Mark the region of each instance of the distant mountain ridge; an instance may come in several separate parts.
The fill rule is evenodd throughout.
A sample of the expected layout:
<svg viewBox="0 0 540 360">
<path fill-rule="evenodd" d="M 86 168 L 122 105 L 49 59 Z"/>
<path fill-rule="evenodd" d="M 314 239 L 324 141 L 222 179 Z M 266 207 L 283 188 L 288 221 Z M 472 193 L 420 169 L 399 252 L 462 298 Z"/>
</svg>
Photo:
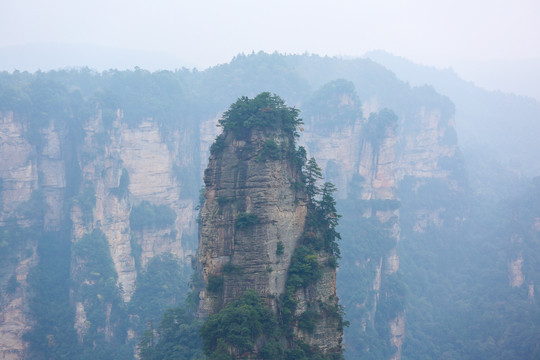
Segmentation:
<svg viewBox="0 0 540 360">
<path fill-rule="evenodd" d="M 481 150 L 491 153 L 502 165 L 517 168 L 526 176 L 536 176 L 540 174 L 540 164 L 537 160 L 537 155 L 540 151 L 540 142 L 536 139 L 540 138 L 540 103 L 533 98 L 500 92 L 484 90 L 473 83 L 463 80 L 451 69 L 442 70 L 431 67 L 416 64 L 404 58 L 382 51 L 368 52 L 365 57 L 377 62 L 396 74 L 399 79 L 409 82 L 413 86 L 429 85 L 433 87 L 436 91 L 449 97 L 456 104 L 456 123 L 461 145 L 465 153 L 472 153 Z"/>
<path fill-rule="evenodd" d="M 39 70 L 44 71 L 74 68 L 87 67 L 101 71 L 112 69 L 126 70 L 138 67 L 151 70 L 175 69 L 185 67 L 191 67 L 183 61 L 170 54 L 165 53 L 91 45 L 87 44 L 72 44 L 51 43 L 47 44 L 28 44 L 4 47 L 0 47 L 0 71 L 12 71 L 16 70 L 33 72 Z"/>
</svg>

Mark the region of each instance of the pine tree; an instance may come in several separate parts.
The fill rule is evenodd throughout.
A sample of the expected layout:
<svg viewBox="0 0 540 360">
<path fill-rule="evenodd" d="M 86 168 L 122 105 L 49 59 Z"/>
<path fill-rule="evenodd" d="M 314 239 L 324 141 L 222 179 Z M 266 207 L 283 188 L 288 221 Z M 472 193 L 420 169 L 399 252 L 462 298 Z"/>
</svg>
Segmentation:
<svg viewBox="0 0 540 360">
<path fill-rule="evenodd" d="M 322 179 L 322 172 L 315 159 L 312 156 L 308 161 L 305 167 L 304 173 L 306 188 L 306 192 L 311 203 L 315 204 L 314 203 L 315 196 L 320 193 L 320 189 L 317 184 L 318 180 Z"/>
<path fill-rule="evenodd" d="M 330 182 L 325 182 L 321 191 L 321 199 L 318 203 L 318 207 L 321 217 L 325 221 L 327 228 L 325 232 L 325 243 L 326 247 L 332 254 L 338 258 L 340 258 L 340 252 L 336 241 L 341 239 L 340 233 L 335 230 L 341 217 L 337 212 L 336 207 L 336 202 L 333 193 L 337 191 L 335 185 Z"/>
</svg>

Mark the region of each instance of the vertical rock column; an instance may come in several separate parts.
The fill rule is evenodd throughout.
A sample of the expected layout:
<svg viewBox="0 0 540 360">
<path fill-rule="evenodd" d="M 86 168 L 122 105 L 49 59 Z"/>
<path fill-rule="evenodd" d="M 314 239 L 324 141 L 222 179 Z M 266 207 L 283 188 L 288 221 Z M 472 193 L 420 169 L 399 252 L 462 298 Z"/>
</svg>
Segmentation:
<svg viewBox="0 0 540 360">
<path fill-rule="evenodd" d="M 0 273 L 0 359 L 13 360 L 25 358 L 28 350 L 28 343 L 23 340 L 23 334 L 31 329 L 33 323 L 28 311 L 28 301 L 30 296 L 27 278 L 30 270 L 39 260 L 36 252 L 37 244 L 37 238 L 22 230 L 22 237 L 6 239 L 8 243 L 2 243 L 0 261 L 1 266 Z M 26 204 L 30 204 L 33 191 L 38 187 L 38 180 L 37 161 L 34 148 L 25 136 L 25 125 L 22 119 L 16 117 L 13 112 L 0 113 L 0 226 L 7 226 L 25 229 L 42 219 L 33 219 L 28 212 L 24 210 Z"/>
<path fill-rule="evenodd" d="M 208 315 L 217 312 L 228 303 L 242 295 L 248 289 L 255 289 L 276 310 L 276 299 L 284 292 L 288 269 L 292 254 L 303 231 L 306 212 L 305 200 L 291 185 L 296 181 L 300 181 L 297 173 L 288 159 L 271 160 L 261 160 L 257 158 L 265 139 L 272 138 L 278 144 L 289 140 L 277 133 L 267 135 L 260 131 L 252 131 L 250 135 L 244 139 L 238 139 L 231 133 L 223 134 L 224 149 L 211 155 L 208 167 L 205 172 L 206 201 L 202 211 L 201 233 L 199 247 L 199 259 L 203 276 L 206 282 L 222 282 L 222 287 L 205 291 L 203 295 L 202 312 Z M 277 254 L 278 243 L 283 244 L 283 254 Z"/>
<path fill-rule="evenodd" d="M 220 312 L 252 288 L 272 311 L 281 329 L 278 333 L 256 335 L 249 351 L 251 359 L 257 359 L 272 346 L 279 353 L 295 356 L 299 353 L 321 354 L 322 358 L 341 356 L 342 322 L 336 291 L 336 264 L 334 236 L 326 216 L 335 215 L 326 213 L 315 199 L 308 199 L 302 168 L 306 155 L 304 150 L 295 148 L 296 127 L 299 123 L 296 109 L 285 108 L 281 99 L 263 92 L 254 99 L 242 98 L 232 105 L 220 123 L 225 129 L 212 145 L 209 163 L 204 175 L 206 201 L 202 209 L 198 265 L 206 287 L 201 290 L 200 316 L 211 316 Z M 247 350 L 224 336 L 210 342 L 231 341 L 227 344 L 232 357 L 245 358 Z M 221 314 L 208 320 L 215 321 Z"/>
</svg>

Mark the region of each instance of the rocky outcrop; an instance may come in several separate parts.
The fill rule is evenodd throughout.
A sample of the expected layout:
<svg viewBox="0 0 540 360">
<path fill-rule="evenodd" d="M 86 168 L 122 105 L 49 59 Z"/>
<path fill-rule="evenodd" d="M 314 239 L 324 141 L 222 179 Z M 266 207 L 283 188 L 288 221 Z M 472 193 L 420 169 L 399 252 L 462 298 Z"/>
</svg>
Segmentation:
<svg viewBox="0 0 540 360">
<path fill-rule="evenodd" d="M 510 287 L 521 287 L 525 280 L 522 270 L 523 264 L 523 257 L 520 253 L 519 256 L 508 264 L 509 277 Z"/>
<path fill-rule="evenodd" d="M 3 269 L 2 274 L 6 269 L 9 275 L 15 283 L 17 285 L 15 289 L 6 289 L 2 292 L 0 300 L 0 358 L 7 360 L 17 360 L 27 358 L 28 352 L 28 343 L 23 340 L 23 335 L 31 329 L 34 324 L 33 320 L 29 313 L 28 304 L 31 293 L 28 286 L 27 278 L 30 271 L 36 264 L 38 260 L 35 248 L 36 244 L 29 241 L 25 252 L 14 255 L 17 265 L 13 271 L 10 267 Z"/>
<path fill-rule="evenodd" d="M 303 231 L 306 214 L 305 199 L 291 185 L 296 181 L 300 181 L 294 167 L 289 160 L 263 161 L 257 159 L 265 140 L 274 137 L 259 131 L 254 131 L 247 140 L 236 139 L 233 133 L 226 134 L 223 141 L 228 145 L 221 154 L 211 156 L 209 165 L 205 173 L 206 199 L 202 214 L 202 222 L 199 249 L 199 258 L 205 280 L 208 281 L 209 276 L 223 276 L 223 294 L 205 292 L 202 309 L 206 313 L 214 313 L 249 289 L 254 289 L 267 299 L 272 308 L 277 309 L 276 300 L 284 291 L 287 274 L 292 254 Z M 238 225 L 238 219 L 243 216 L 252 216 L 254 223 L 243 227 Z M 284 245 L 283 253 L 277 256 L 276 251 L 279 241 Z M 286 138 L 274 135 L 276 143 L 287 142 Z M 241 275 L 235 273 L 235 267 L 241 268 Z"/>
<path fill-rule="evenodd" d="M 256 127 L 234 131 L 226 129 L 216 140 L 212 147 L 209 163 L 204 175 L 206 201 L 202 209 L 198 259 L 199 269 L 207 287 L 201 291 L 200 316 L 205 317 L 217 313 L 250 289 L 255 289 L 270 309 L 277 315 L 282 313 L 287 289 L 293 255 L 304 240 L 309 204 L 303 185 L 302 172 L 298 161 L 293 136 L 278 128 Z M 295 337 L 325 353 L 341 351 L 341 318 L 337 319 L 338 305 L 335 268 L 328 265 L 334 256 L 322 249 L 316 256 L 320 277 L 307 287 L 299 288 L 291 294 L 296 305 L 293 316 L 299 318 L 309 311 L 317 313 L 316 325 L 309 331 L 293 322 L 292 330 Z"/>
<path fill-rule="evenodd" d="M 388 284 L 396 285 L 400 261 L 397 245 L 404 228 L 408 232 L 422 233 L 434 227 L 439 229 L 448 222 L 458 220 L 447 214 L 447 208 L 455 207 L 447 202 L 464 188 L 463 178 L 460 172 L 463 165 L 459 153 L 451 103 L 442 97 L 433 103 L 425 104 L 412 98 L 406 109 L 395 109 L 399 117 L 383 107 L 385 101 L 373 95 L 361 101 L 356 94 L 353 84 L 341 80 L 327 83 L 318 91 L 325 94 L 326 111 L 313 111 L 309 107 L 320 108 L 320 97 L 316 92 L 314 96 L 319 101 L 314 104 L 308 102 L 305 107 L 305 143 L 309 153 L 319 159 L 327 178 L 338 184 L 341 209 L 346 212 L 345 229 L 357 229 L 347 235 L 349 243 L 344 244 L 345 253 L 341 268 L 344 277 L 359 279 L 358 287 L 350 282 L 340 284 L 343 299 L 357 299 L 353 302 L 345 302 L 349 316 L 357 319 L 348 330 L 349 336 L 359 337 L 369 344 L 377 343 L 378 339 L 367 339 L 367 327 L 374 326 L 377 311 L 382 311 L 379 303 L 390 299 L 384 299 Z M 402 305 L 399 310 L 378 317 L 391 318 L 387 324 L 390 333 L 378 335 L 386 338 L 388 346 L 394 349 L 393 359 L 400 359 L 405 329 L 405 321 L 403 294 L 398 291 L 393 298 Z M 439 191 L 450 195 L 443 201 L 434 197 L 432 191 Z M 348 350 L 358 356 L 364 351 L 370 351 L 368 346 Z M 363 252 L 358 252 L 356 243 L 367 244 Z M 405 208 L 406 217 L 402 218 L 400 209 Z M 338 120 L 335 114 L 344 114 Z"/>
<path fill-rule="evenodd" d="M 28 351 L 28 343 L 24 341 L 22 335 L 33 327 L 32 318 L 29 313 L 28 303 L 31 293 L 28 287 L 27 278 L 31 268 L 37 263 L 38 259 L 36 252 L 37 238 L 24 230 L 42 220 L 33 217 L 34 207 L 39 204 L 32 203 L 32 195 L 38 187 L 38 162 L 36 156 L 36 150 L 27 139 L 25 123 L 12 112 L 0 113 L 0 226 L 9 227 L 12 231 L 3 228 L 0 262 L 1 267 L 0 274 L 0 358 L 9 360 L 24 359 Z"/>
<path fill-rule="evenodd" d="M 191 170 L 198 166 L 198 155 L 191 151 L 198 143 L 198 134 L 178 128 L 164 135 L 161 125 L 149 118 L 131 127 L 124 121 L 122 111 L 117 110 L 112 124 L 104 124 L 99 106 L 95 115 L 85 120 L 77 141 L 72 129 L 68 129 L 65 123 L 51 119 L 43 122 L 40 127 L 28 129 L 27 119 L 12 112 L 0 113 L 0 226 L 26 228 L 35 227 L 41 231 L 59 233 L 71 225 L 71 240 L 74 245 L 85 236 L 96 230 L 102 231 L 106 237 L 124 302 L 128 304 L 135 290 L 137 276 L 145 270 L 149 261 L 160 254 L 171 253 L 181 264 L 189 260 L 188 256 L 194 253 L 196 231 L 194 203 L 198 176 Z M 39 262 L 36 252 L 38 237 L 30 236 L 19 246 L 13 246 L 13 254 L 6 255 L 25 265 L 25 272 L 14 265 L 5 266 L 0 273 L 0 284 L 5 287 L 9 279 L 18 279 L 16 292 L 2 294 L 0 332 L 2 332 L 2 355 L 21 359 L 27 345 L 20 336 L 32 328 L 32 319 L 28 312 L 29 291 L 27 283 L 18 278 L 25 278 L 31 267 Z M 166 206 L 175 214 L 171 224 L 158 226 L 130 224 L 131 210 L 144 200 L 156 206 Z M 88 330 L 87 310 L 84 301 L 76 294 L 77 301 L 73 305 L 75 316 L 74 326 L 81 344 Z M 74 256 L 72 269 L 74 279 L 80 266 Z M 103 324 L 103 329 L 112 337 L 122 334 L 113 334 L 111 325 Z"/>
<path fill-rule="evenodd" d="M 44 196 L 45 209 L 43 221 L 43 226 L 45 231 L 59 231 L 65 218 L 63 213 L 64 208 L 66 185 L 66 161 L 67 157 L 64 148 L 66 144 L 65 138 L 66 134 L 64 129 L 57 127 L 52 120 L 48 127 L 41 130 L 42 145 L 38 165 L 38 169 L 40 184 L 40 188 L 43 192 Z"/>
<path fill-rule="evenodd" d="M 339 185 L 339 198 L 348 219 L 361 231 L 346 234 L 349 245 L 358 242 L 373 243 L 372 247 L 377 246 L 380 250 L 375 252 L 356 254 L 349 252 L 345 253 L 342 267 L 353 267 L 360 284 L 349 283 L 341 288 L 347 298 L 356 298 L 355 303 L 346 303 L 348 316 L 355 319 L 349 332 L 369 344 L 373 339 L 366 339 L 367 333 L 372 332 L 375 326 L 376 313 L 381 297 L 385 298 L 386 294 L 382 292 L 388 277 L 397 272 L 399 267 L 399 256 L 396 249 L 400 231 L 397 190 L 398 180 L 396 175 L 398 163 L 397 156 L 399 138 L 397 132 L 397 117 L 388 110 L 380 111 L 378 101 L 374 98 L 364 104 L 359 100 L 354 90 L 354 85 L 334 87 L 334 92 L 330 96 L 337 103 L 327 105 L 333 112 L 349 114 L 349 117 L 334 121 L 335 125 L 330 133 L 317 127 L 317 123 L 329 123 L 333 113 L 320 113 L 313 117 L 306 119 L 306 133 L 305 142 L 309 152 L 320 160 L 327 178 Z M 398 335 L 396 330 L 396 334 L 382 335 L 388 337 L 387 341 L 397 349 L 395 353 L 399 359 L 403 334 Z M 400 322 L 400 329 L 405 327 L 404 312 L 400 312 L 385 325 L 391 327 L 395 323 Z M 358 355 L 369 350 L 369 345 L 365 348 L 352 350 Z M 380 237 L 379 233 L 386 233 L 386 239 Z M 385 244 L 375 245 L 378 241 Z M 346 102 L 340 100 L 347 97 Z"/>
<path fill-rule="evenodd" d="M 194 237 L 195 219 L 193 184 L 187 183 L 190 178 L 183 176 L 183 172 L 191 171 L 197 161 L 186 148 L 192 148 L 193 137 L 181 131 L 174 132 L 165 137 L 159 124 L 151 119 L 146 119 L 134 126 L 129 126 L 123 119 L 122 111 L 118 110 L 110 128 L 104 125 L 100 113 L 86 122 L 84 143 L 80 147 L 79 162 L 82 174 L 81 190 L 71 208 L 70 216 L 72 221 L 72 241 L 76 244 L 84 237 L 98 230 L 104 234 L 117 277 L 117 284 L 124 303 L 129 304 L 136 289 L 137 277 L 146 271 L 149 261 L 162 254 L 170 253 L 180 262 L 189 261 L 188 256 L 193 253 L 194 244 L 185 240 Z M 143 203 L 149 204 L 152 210 L 159 206 L 168 209 L 173 215 L 169 222 L 157 224 L 151 221 L 159 221 L 159 213 L 150 221 L 143 212 L 142 217 L 134 218 L 132 212 Z M 111 301 L 106 308 L 106 318 L 99 331 L 110 341 L 115 337 L 121 338 L 126 335 L 115 330 L 118 324 L 111 323 L 111 318 L 117 318 L 118 308 Z M 76 303 L 75 326 L 80 344 L 88 333 L 87 304 L 84 299 L 79 297 L 82 301 Z M 75 274 L 81 266 L 75 257 L 72 270 Z M 132 328 L 127 328 L 130 341 L 137 336 Z"/>
<path fill-rule="evenodd" d="M 540 209 L 537 204 L 540 198 L 540 178 L 533 178 L 531 183 L 521 196 L 514 199 L 505 218 L 506 223 L 500 232 L 505 245 L 506 262 L 507 264 L 508 285 L 512 288 L 527 288 L 527 300 L 532 304 L 535 300 L 535 286 L 540 280 L 533 265 L 535 263 L 538 251 L 537 245 L 540 239 Z"/>
<path fill-rule="evenodd" d="M 104 130 L 99 117 L 88 122 L 85 129 L 87 135 L 82 151 L 81 166 L 85 182 L 95 193 L 95 206 L 91 211 L 92 221 L 84 227 L 81 223 L 79 207 L 72 207 L 73 230 L 75 239 L 95 228 L 102 230 L 108 239 L 112 256 L 118 276 L 118 282 L 123 290 L 124 301 L 128 302 L 135 289 L 135 281 L 137 276 L 136 259 L 144 269 L 150 258 L 169 251 L 179 259 L 184 259 L 192 251 L 181 242 L 182 237 L 194 233 L 194 207 L 192 194 L 186 195 L 182 193 L 188 190 L 175 173 L 176 168 L 181 169 L 192 166 L 193 160 L 186 157 L 184 152 L 178 154 L 178 147 L 185 146 L 180 137 L 180 133 L 174 134 L 171 143 L 175 145 L 171 148 L 163 137 L 159 125 L 151 119 L 144 120 L 136 128 L 130 128 L 122 120 L 122 114 L 119 110 L 110 130 Z M 177 216 L 172 226 L 164 229 L 151 227 L 133 231 L 137 224 L 130 224 L 130 215 L 132 207 L 145 200 L 153 204 L 169 206 Z M 137 255 L 133 250 L 133 240 L 141 249 Z"/>
<path fill-rule="evenodd" d="M 130 117 L 112 105 L 114 96 L 102 100 L 113 108 L 98 103 L 90 95 L 79 108 L 65 102 L 55 110 L 36 108 L 25 114 L 6 112 L 0 116 L 0 227 L 13 220 L 21 229 L 36 225 L 49 233 L 69 226 L 73 248 L 86 236 L 98 230 L 104 234 L 114 267 L 114 281 L 124 306 L 129 307 L 136 292 L 138 280 L 156 256 L 170 252 L 183 264 L 194 254 L 196 233 L 195 212 L 200 176 L 206 166 L 207 151 L 217 134 L 216 121 L 208 111 L 198 113 L 197 105 L 214 109 L 236 89 L 233 80 L 230 92 L 224 97 L 195 73 L 185 78 L 179 73 L 162 75 L 173 83 L 179 79 L 185 79 L 185 89 L 166 88 L 160 95 L 145 93 L 140 98 L 153 109 L 143 112 L 131 98 L 136 91 L 120 95 Z M 407 233 L 423 234 L 457 220 L 448 214 L 451 205 L 433 198 L 432 194 L 458 191 L 462 185 L 456 174 L 460 169 L 452 114 L 443 109 L 439 100 L 410 98 L 411 89 L 388 77 L 381 86 L 363 75 L 356 78 L 367 83 L 360 100 L 351 83 L 343 80 L 333 82 L 310 101 L 303 99 L 309 89 L 295 95 L 301 105 L 305 126 L 302 141 L 324 170 L 325 177 L 337 185 L 340 212 L 347 212 L 341 222 L 349 221 L 347 239 L 340 272 L 350 272 L 352 290 L 342 286 L 351 319 L 361 319 L 358 333 L 349 329 L 351 337 L 363 337 L 374 323 L 389 282 L 399 273 L 400 259 L 396 244 Z M 263 159 L 257 158 L 267 138 L 280 146 L 289 140 L 278 132 L 255 131 L 248 136 L 233 138 L 230 133 L 223 139 L 227 146 L 222 155 L 212 154 L 206 176 L 206 203 L 203 215 L 202 236 L 213 240 L 201 245 L 201 265 L 207 282 L 211 276 L 223 278 L 221 294 L 205 291 L 202 311 L 210 313 L 229 303 L 253 284 L 269 306 L 276 310 L 286 285 L 289 265 L 302 233 L 308 211 L 305 194 L 298 188 L 298 174 L 285 157 Z M 319 267 L 324 270 L 316 283 L 295 293 L 297 317 L 303 315 L 309 304 L 321 302 L 336 305 L 335 271 L 326 266 L 327 254 L 317 253 Z M 86 279 L 73 286 L 70 300 L 75 314 L 74 327 L 82 344 L 91 330 L 91 312 L 80 288 Z M 131 220 L 134 212 L 142 203 L 169 208 L 175 215 L 171 223 L 140 225 Z M 323 316 L 312 333 L 296 328 L 297 336 L 324 349 L 339 344 L 338 337 L 326 336 L 336 324 Z M 121 74 L 136 82 L 149 74 L 138 70 L 130 74 L 110 73 L 103 77 L 86 74 L 97 83 L 82 92 L 102 91 L 121 92 Z M 2 301 L 2 317 L 15 319 L 27 311 L 24 283 L 18 290 Z M 401 313 L 392 314 L 386 323 L 391 331 L 383 337 L 390 345 L 399 349 L 404 320 Z M 377 116 L 386 105 L 392 107 L 399 116 L 395 125 L 376 127 L 377 120 L 370 124 L 370 114 Z M 104 322 L 98 329 L 114 344 L 114 327 L 115 307 L 107 307 Z M 31 258 L 30 265 L 40 260 L 35 256 L 36 240 L 29 239 L 17 252 L 19 261 Z M 159 111 L 167 101 L 178 103 L 179 98 L 187 104 L 185 117 L 176 110 L 165 115 Z M 15 266 L 6 266 L 0 272 L 1 286 L 20 272 Z M 76 256 L 72 256 L 71 274 L 75 279 L 81 266 Z M 319 71 L 315 83 L 327 77 L 338 78 L 335 71 Z M 17 321 L 21 330 L 31 325 L 27 315 L 24 321 Z M 244 261 L 247 265 L 241 275 L 235 272 Z M 49 94 L 50 84 L 42 84 L 43 94 Z M 523 270 L 524 284 L 533 282 Z M 7 302 L 18 305 L 5 312 Z M 55 118 L 46 114 L 52 111 L 62 115 Z M 130 339 L 135 338 L 134 329 L 128 329 Z M 43 210 L 40 214 L 30 215 L 32 210 Z M 238 225 L 255 219 L 255 224 Z M 168 98 L 169 91 L 180 91 Z M 282 253 L 276 254 L 281 243 Z M 53 101 L 58 94 L 51 92 Z"/>
<path fill-rule="evenodd" d="M 1 194 L 0 200 L 2 205 L 0 216 L 1 225 L 5 225 L 8 219 L 14 217 L 18 217 L 20 222 L 28 226 L 28 219 L 25 219 L 23 214 L 18 215 L 17 211 L 22 204 L 30 200 L 32 193 L 38 186 L 38 175 L 37 162 L 35 156 L 35 150 L 25 136 L 26 128 L 22 119 L 15 119 L 13 111 L 5 113 L 0 113 L 0 178 L 2 179 Z"/>
</svg>

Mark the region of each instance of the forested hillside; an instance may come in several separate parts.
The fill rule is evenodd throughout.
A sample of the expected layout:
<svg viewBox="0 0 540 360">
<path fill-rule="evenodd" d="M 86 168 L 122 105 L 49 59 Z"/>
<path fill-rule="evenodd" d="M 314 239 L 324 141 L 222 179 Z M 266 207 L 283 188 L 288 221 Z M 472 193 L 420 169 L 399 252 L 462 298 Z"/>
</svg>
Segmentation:
<svg viewBox="0 0 540 360">
<path fill-rule="evenodd" d="M 485 163 L 483 153 L 460 150 L 460 127 L 454 121 L 463 110 L 429 86 L 412 87 L 372 60 L 258 53 L 238 56 L 230 62 L 203 71 L 187 70 L 149 72 L 145 70 L 95 72 L 89 69 L 0 73 L 0 355 L 6 359 L 132 359 L 145 329 L 157 329 L 145 335 L 144 341 L 185 339 L 186 354 L 197 354 L 196 324 L 173 334 L 175 321 L 191 322 L 194 309 L 169 311 L 159 324 L 166 309 L 180 306 L 197 279 L 192 277 L 191 261 L 197 250 L 201 182 L 223 112 L 239 98 L 266 92 L 278 94 L 290 106 L 294 106 L 303 120 L 297 141 L 307 149 L 307 157 L 317 157 L 323 176 L 337 186 L 341 258 L 337 272 L 337 292 L 351 326 L 344 329 L 346 359 L 518 359 L 538 357 L 538 302 L 535 293 L 538 275 L 540 215 L 537 210 L 538 182 L 505 161 Z M 512 107 L 514 132 L 528 134 L 527 124 L 539 125 L 529 112 L 529 108 Z M 472 122 L 468 136 L 491 136 L 477 131 L 489 120 L 479 110 L 467 119 Z"/>
</svg>

